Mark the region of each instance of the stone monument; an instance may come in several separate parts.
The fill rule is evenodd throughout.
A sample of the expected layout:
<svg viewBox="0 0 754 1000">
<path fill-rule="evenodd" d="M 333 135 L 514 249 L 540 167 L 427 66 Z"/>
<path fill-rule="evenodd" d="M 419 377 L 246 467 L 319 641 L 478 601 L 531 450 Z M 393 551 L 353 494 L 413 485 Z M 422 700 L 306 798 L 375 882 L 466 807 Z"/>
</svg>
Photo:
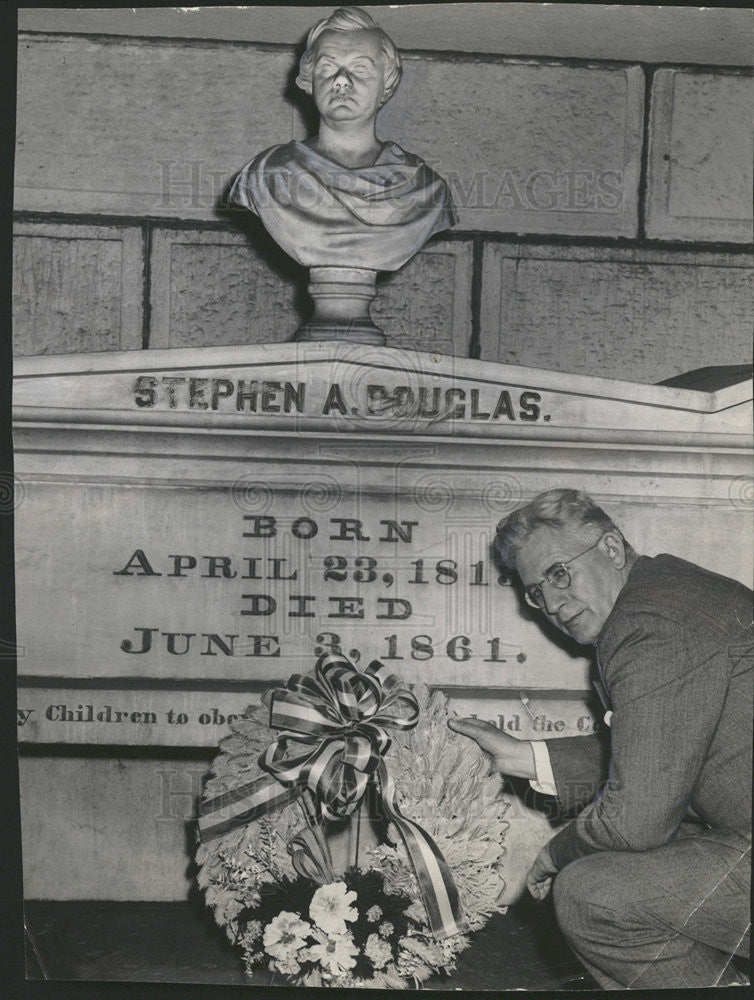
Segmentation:
<svg viewBox="0 0 754 1000">
<path fill-rule="evenodd" d="M 27 752 L 21 766 L 25 891 L 28 899 L 180 900 L 188 893 L 186 833 L 213 749 L 248 704 L 259 704 L 262 690 L 310 669 L 320 652 L 342 650 L 358 665 L 379 658 L 409 683 L 441 688 L 458 714 L 496 720 L 506 732 L 523 739 L 566 738 L 593 732 L 598 717 L 589 699 L 590 663 L 583 650 L 553 644 L 490 558 L 493 525 L 522 500 L 555 483 L 577 483 L 612 511 L 642 552 L 670 551 L 743 581 L 751 579 L 751 385 L 746 381 L 709 393 L 401 350 L 342 343 L 292 343 L 18 358 L 14 373 L 15 469 L 24 499 L 15 512 L 17 634 L 19 646 L 18 739 Z M 521 806 L 506 835 L 508 902 L 524 890 L 525 873 L 553 829 L 545 815 Z"/>
<path fill-rule="evenodd" d="M 377 140 L 375 122 L 379 110 L 393 95 L 401 79 L 401 59 L 391 40 L 361 8 L 341 8 L 314 26 L 309 33 L 296 82 L 301 89 L 312 95 L 320 116 L 319 133 L 303 142 L 293 141 L 261 152 L 237 174 L 229 193 L 229 206 L 255 212 L 276 242 L 299 263 L 310 268 L 309 292 L 314 302 L 314 316 L 296 332 L 296 340 L 336 340 L 383 345 L 386 337 L 372 321 L 368 307 L 375 297 L 377 272 L 398 270 L 437 232 L 454 225 L 456 217 L 447 183 L 418 156 L 401 148 L 397 143 Z"/>
</svg>

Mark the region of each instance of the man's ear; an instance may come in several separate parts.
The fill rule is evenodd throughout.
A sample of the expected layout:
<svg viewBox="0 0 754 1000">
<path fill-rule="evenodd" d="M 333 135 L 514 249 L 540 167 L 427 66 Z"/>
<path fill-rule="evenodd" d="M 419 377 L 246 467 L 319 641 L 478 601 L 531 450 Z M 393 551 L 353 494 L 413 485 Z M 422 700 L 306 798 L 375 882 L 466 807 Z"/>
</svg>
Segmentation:
<svg viewBox="0 0 754 1000">
<path fill-rule="evenodd" d="M 391 90 L 386 83 L 383 75 L 383 93 L 380 101 L 379 108 L 381 109 L 391 98 L 395 92 L 396 86 L 394 86 Z"/>
<path fill-rule="evenodd" d="M 601 541 L 601 545 L 616 569 L 621 570 L 626 566 L 627 556 L 625 542 L 621 534 L 617 531 L 608 531 L 603 537 Z"/>
</svg>

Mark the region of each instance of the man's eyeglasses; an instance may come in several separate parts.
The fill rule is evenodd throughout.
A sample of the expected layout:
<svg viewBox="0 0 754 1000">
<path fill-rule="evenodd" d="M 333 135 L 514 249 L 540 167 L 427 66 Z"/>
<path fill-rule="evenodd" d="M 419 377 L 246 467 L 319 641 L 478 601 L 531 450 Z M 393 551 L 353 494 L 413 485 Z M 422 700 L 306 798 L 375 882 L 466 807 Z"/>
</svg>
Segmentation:
<svg viewBox="0 0 754 1000">
<path fill-rule="evenodd" d="M 529 605 L 539 610 L 544 610 L 546 603 L 542 587 L 545 582 L 556 589 L 563 590 L 567 589 L 571 583 L 571 577 L 568 566 L 596 547 L 604 536 L 601 536 L 595 543 L 567 561 L 553 564 L 548 570 L 543 580 L 536 584 L 531 585 L 525 588 L 525 599 Z"/>
</svg>

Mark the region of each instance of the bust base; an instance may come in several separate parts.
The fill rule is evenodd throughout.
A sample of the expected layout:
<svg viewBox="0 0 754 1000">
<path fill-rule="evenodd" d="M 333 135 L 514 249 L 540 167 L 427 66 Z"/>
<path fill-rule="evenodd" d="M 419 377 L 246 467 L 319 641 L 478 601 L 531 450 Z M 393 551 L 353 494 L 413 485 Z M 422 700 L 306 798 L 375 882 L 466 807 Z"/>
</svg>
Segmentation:
<svg viewBox="0 0 754 1000">
<path fill-rule="evenodd" d="M 358 267 L 348 268 L 329 266 L 311 267 L 308 291 L 314 303 L 313 317 L 297 329 L 294 339 L 298 341 L 339 341 L 382 346 L 386 344 L 384 332 L 372 322 L 369 308 L 376 295 L 376 271 Z"/>
<path fill-rule="evenodd" d="M 386 345 L 386 337 L 382 330 L 372 323 L 359 322 L 315 321 L 310 321 L 301 325 L 295 333 L 294 340 L 298 342 L 334 341 L 382 346 Z"/>
</svg>

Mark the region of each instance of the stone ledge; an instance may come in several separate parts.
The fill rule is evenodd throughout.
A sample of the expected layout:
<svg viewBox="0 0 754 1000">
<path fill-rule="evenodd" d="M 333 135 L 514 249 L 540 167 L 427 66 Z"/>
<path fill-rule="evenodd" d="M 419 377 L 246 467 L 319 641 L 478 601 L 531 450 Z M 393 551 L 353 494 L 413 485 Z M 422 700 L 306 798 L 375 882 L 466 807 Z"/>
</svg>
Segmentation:
<svg viewBox="0 0 754 1000">
<path fill-rule="evenodd" d="M 148 753 L 119 756 L 115 746 L 109 753 L 89 754 L 80 748 L 74 756 L 48 751 L 21 754 L 19 766 L 24 863 L 24 897 L 32 899 L 77 900 L 167 902 L 184 900 L 195 892 L 195 823 L 204 781 L 214 755 L 201 751 L 174 757 Z M 525 797 L 513 797 L 508 819 L 505 880 L 510 903 L 524 892 L 524 877 L 540 846 L 552 836 L 553 829 L 540 797 L 534 796 L 526 782 L 519 783 Z"/>
<path fill-rule="evenodd" d="M 79 677 L 58 677 L 42 678 L 30 676 L 20 679 L 18 704 L 26 719 L 18 730 L 18 743 L 23 746 L 50 747 L 71 744 L 81 747 L 117 747 L 166 748 L 190 749 L 198 753 L 214 749 L 229 732 L 230 723 L 237 720 L 249 705 L 260 705 L 261 693 L 273 682 L 256 680 L 229 682 L 219 681 L 215 690 L 147 686 L 138 681 L 129 683 L 115 678 L 102 680 L 92 687 Z M 537 712 L 522 703 L 519 687 L 444 688 L 453 711 L 460 717 L 476 713 L 524 739 L 571 737 L 596 731 L 595 721 L 603 716 L 591 690 L 562 691 L 529 686 L 526 690 Z M 202 648 L 217 651 L 217 642 L 202 636 Z"/>
<path fill-rule="evenodd" d="M 746 10 L 592 5 L 560 5 L 548 3 L 487 2 L 473 6 L 445 3 L 438 9 L 437 4 L 395 4 L 382 6 L 374 16 L 400 50 L 434 50 L 438 54 L 449 47 L 471 53 L 485 52 L 529 56 L 640 61 L 652 63 L 751 64 L 749 37 L 751 21 Z M 248 7 L 131 9 L 39 10 L 20 8 L 19 21 L 22 30 L 138 35 L 155 38 L 207 38 L 287 44 L 301 41 L 310 27 L 332 11 L 332 6 L 292 7 L 272 3 Z"/>
</svg>

